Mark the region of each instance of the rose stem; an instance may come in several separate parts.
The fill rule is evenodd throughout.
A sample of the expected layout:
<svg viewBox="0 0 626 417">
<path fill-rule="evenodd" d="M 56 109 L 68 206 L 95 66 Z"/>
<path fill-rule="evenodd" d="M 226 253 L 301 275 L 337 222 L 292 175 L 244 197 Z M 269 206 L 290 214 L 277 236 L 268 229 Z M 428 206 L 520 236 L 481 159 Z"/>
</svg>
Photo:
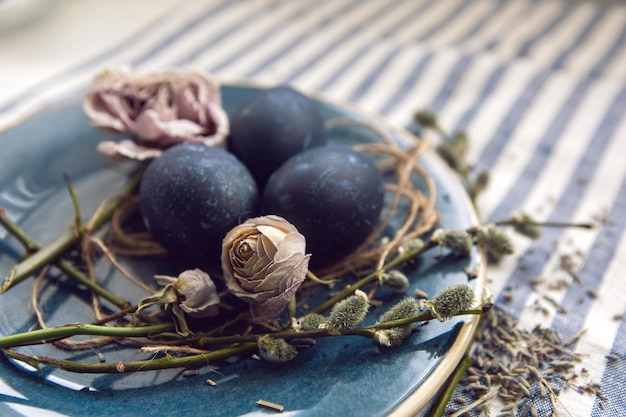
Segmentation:
<svg viewBox="0 0 626 417">
<path fill-rule="evenodd" d="M 0 289 L 0 293 L 4 293 L 12 287 L 18 284 L 33 274 L 39 269 L 47 264 L 55 261 L 64 253 L 77 243 L 81 237 L 81 233 L 74 227 L 70 227 L 53 241 L 47 245 L 42 247 L 35 241 L 26 235 L 23 231 L 14 235 L 21 242 L 27 242 L 26 247 L 37 250 L 33 254 L 11 268 Z M 143 170 L 134 176 L 129 184 L 121 193 L 111 200 L 107 206 L 103 209 L 100 215 L 93 223 L 93 230 L 96 230 L 109 220 L 115 211 L 122 203 L 127 198 L 131 195 L 139 183 Z M 17 225 L 13 225 L 8 227 L 4 226 L 10 221 L 3 215 L 3 225 L 10 234 L 17 229 Z M 69 274 L 62 266 L 60 269 Z M 85 224 L 81 224 L 81 229 L 85 227 Z M 117 305 L 116 301 L 108 300 L 110 301 Z M 105 298 L 104 294 L 100 294 Z"/>
<path fill-rule="evenodd" d="M 226 348 L 204 354 L 200 354 L 181 357 L 167 357 L 142 361 L 119 362 L 103 363 L 86 363 L 68 360 L 57 359 L 47 356 L 31 355 L 23 353 L 10 349 L 4 349 L 5 356 L 17 360 L 25 362 L 35 367 L 39 365 L 46 365 L 62 369 L 70 372 L 87 373 L 123 373 L 155 370 L 206 365 L 210 361 L 223 359 L 244 353 L 257 347 L 255 343 L 247 343 L 238 346 Z"/>
<path fill-rule="evenodd" d="M 33 342 L 44 342 L 51 339 L 60 339 L 80 335 L 104 336 L 121 337 L 132 337 L 149 336 L 173 330 L 173 324 L 161 324 L 133 327 L 117 327 L 87 324 L 68 325 L 34 330 L 2 337 L 0 339 L 0 349 L 10 347 L 33 344 Z"/>
<path fill-rule="evenodd" d="M 336 303 L 351 295 L 358 289 L 360 289 L 373 282 L 379 279 L 381 273 L 389 270 L 422 254 L 428 250 L 438 245 L 436 241 L 429 239 L 422 247 L 409 251 L 407 251 L 385 265 L 380 269 L 373 272 L 355 283 L 348 286 L 320 305 L 309 312 L 312 313 L 321 313 L 332 307 Z"/>
</svg>

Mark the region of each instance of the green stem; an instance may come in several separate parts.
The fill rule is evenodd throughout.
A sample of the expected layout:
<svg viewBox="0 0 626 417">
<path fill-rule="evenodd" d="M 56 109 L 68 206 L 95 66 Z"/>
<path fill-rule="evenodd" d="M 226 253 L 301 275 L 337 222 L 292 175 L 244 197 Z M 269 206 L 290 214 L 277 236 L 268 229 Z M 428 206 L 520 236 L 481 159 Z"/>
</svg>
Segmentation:
<svg viewBox="0 0 626 417">
<path fill-rule="evenodd" d="M 378 280 L 381 273 L 388 271 L 422 254 L 428 250 L 437 246 L 437 242 L 429 239 L 422 247 L 406 252 L 402 254 L 393 260 L 386 264 L 380 269 L 371 273 L 355 283 L 348 286 L 323 303 L 318 306 L 314 309 L 309 312 L 311 313 L 321 313 L 333 307 L 334 304 L 353 294 L 357 290 L 362 288 Z"/>
<path fill-rule="evenodd" d="M 14 347 L 24 345 L 29 345 L 35 342 L 43 342 L 53 339 L 60 339 L 80 335 L 123 337 L 135 337 L 150 336 L 172 330 L 173 324 L 162 324 L 133 327 L 117 327 L 87 324 L 79 324 L 77 325 L 69 325 L 35 330 L 2 337 L 0 339 L 0 348 Z"/>
<path fill-rule="evenodd" d="M 429 321 L 436 318 L 429 309 L 418 315 L 371 325 L 342 330 L 339 335 L 344 336 L 360 336 L 369 338 L 373 338 L 376 331 L 398 327 L 413 323 L 420 322 Z M 228 336 L 205 336 L 199 335 L 195 341 L 199 346 L 204 347 L 215 345 L 222 345 L 236 343 L 255 342 L 261 337 L 269 335 L 265 334 L 238 335 Z M 271 333 L 268 334 L 272 337 L 286 339 L 315 338 L 338 336 L 336 333 L 329 333 L 327 329 L 316 329 L 314 330 L 288 330 Z M 471 314 L 478 315 L 483 314 L 486 310 L 482 307 L 474 309 L 466 310 L 458 313 L 457 316 L 467 315 Z"/>
<path fill-rule="evenodd" d="M 21 242 L 26 242 L 25 247 L 37 250 L 31 255 L 11 268 L 0 289 L 0 293 L 4 293 L 14 286 L 20 283 L 46 265 L 55 261 L 77 243 L 83 235 L 79 234 L 74 226 L 68 229 L 46 246 L 42 247 L 33 239 L 27 236 L 25 232 L 21 231 L 14 235 Z M 143 170 L 136 175 L 122 192 L 110 201 L 93 224 L 93 230 L 96 230 L 109 220 L 117 209 L 134 191 L 140 181 Z M 17 225 L 5 226 L 10 221 L 4 216 L 0 216 L 4 221 L 2 223 L 10 234 L 18 229 Z M 86 226 L 85 222 L 81 226 L 81 230 Z"/>
<path fill-rule="evenodd" d="M 469 356 L 465 355 L 446 384 L 442 393 L 433 409 L 431 411 L 431 417 L 442 417 L 444 414 L 448 404 L 452 397 L 458 384 L 466 372 L 473 364 L 473 362 Z"/>
<path fill-rule="evenodd" d="M 79 199 L 75 189 L 72 183 L 68 174 L 63 172 L 63 176 L 74 208 L 75 214 L 74 219 L 73 226 L 76 231 L 79 231 L 81 227 L 81 211 Z"/>
<path fill-rule="evenodd" d="M 4 209 L 0 208 L 0 225 L 11 235 L 18 240 L 19 243 L 24 247 L 27 252 L 33 252 L 39 250 L 39 245 L 19 227 L 7 217 Z"/>
<path fill-rule="evenodd" d="M 593 229 L 594 225 L 591 223 L 584 222 L 580 223 L 558 222 L 551 221 L 543 222 L 537 222 L 533 221 L 525 222 L 521 222 L 514 218 L 509 219 L 501 221 L 494 222 L 495 225 L 500 226 L 512 226 L 520 224 L 529 224 L 535 226 L 548 227 L 563 228 L 567 228 L 572 227 L 576 228 Z"/>
<path fill-rule="evenodd" d="M 257 343 L 248 343 L 237 346 L 226 348 L 204 354 L 200 354 L 180 357 L 167 357 L 142 361 L 91 363 L 86 363 L 68 360 L 57 359 L 52 357 L 26 354 L 10 349 L 6 349 L 3 351 L 6 357 L 25 362 L 35 367 L 42 365 L 46 365 L 62 369 L 69 372 L 86 373 L 123 373 L 158 370 L 185 367 L 195 367 L 208 364 L 211 361 L 229 358 L 236 355 L 241 354 L 256 348 Z"/>
</svg>

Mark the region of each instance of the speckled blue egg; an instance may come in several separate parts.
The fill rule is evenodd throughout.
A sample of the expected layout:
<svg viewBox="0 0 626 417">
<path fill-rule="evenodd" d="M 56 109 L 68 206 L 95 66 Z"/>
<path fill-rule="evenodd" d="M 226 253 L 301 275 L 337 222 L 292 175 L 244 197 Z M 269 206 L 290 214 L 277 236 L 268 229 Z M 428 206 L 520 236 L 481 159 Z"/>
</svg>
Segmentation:
<svg viewBox="0 0 626 417">
<path fill-rule="evenodd" d="M 233 155 L 222 149 L 196 144 L 182 144 L 170 148 L 150 164 L 143 176 L 139 190 L 141 212 L 148 228 L 156 240 L 172 254 L 187 260 L 214 263 L 219 260 L 222 239 L 230 229 L 249 217 L 257 214 L 259 202 L 259 193 L 253 177 L 244 165 Z"/>
<path fill-rule="evenodd" d="M 262 209 L 265 214 L 275 214 L 285 218 L 295 225 L 306 238 L 307 252 L 312 254 L 311 265 L 315 267 L 322 267 L 333 263 L 356 249 L 368 236 L 373 230 L 378 222 L 384 203 L 384 185 L 382 177 L 373 158 L 369 154 L 356 152 L 349 147 L 333 146 L 326 146 L 309 150 L 292 157 L 271 176 L 262 195 Z"/>
<path fill-rule="evenodd" d="M 303 94 L 289 86 L 283 85 L 273 88 L 256 91 L 239 106 L 230 119 L 231 132 L 227 148 L 246 165 L 257 181 L 258 186 L 261 190 L 271 174 L 292 156 L 308 149 L 326 144 L 326 137 L 323 120 L 315 103 Z"/>
</svg>

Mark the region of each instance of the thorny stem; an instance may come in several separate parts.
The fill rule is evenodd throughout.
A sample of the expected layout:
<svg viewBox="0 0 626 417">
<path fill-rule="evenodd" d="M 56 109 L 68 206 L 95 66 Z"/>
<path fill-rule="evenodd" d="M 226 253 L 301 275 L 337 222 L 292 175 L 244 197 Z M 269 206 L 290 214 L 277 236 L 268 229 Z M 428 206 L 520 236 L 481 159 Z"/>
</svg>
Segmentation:
<svg viewBox="0 0 626 417">
<path fill-rule="evenodd" d="M 39 269 L 48 264 L 55 261 L 79 241 L 82 236 L 82 231 L 87 224 L 82 223 L 79 231 L 74 227 L 69 228 L 50 243 L 42 247 L 33 239 L 27 236 L 24 231 L 14 234 L 27 249 L 34 249 L 35 252 L 19 263 L 12 268 L 7 275 L 0 289 L 0 293 L 4 293 L 14 286 L 20 283 L 32 275 Z M 97 229 L 106 223 L 112 216 L 115 211 L 133 192 L 138 185 L 144 170 L 142 170 L 133 177 L 131 181 L 123 191 L 109 202 L 100 215 L 92 224 L 93 230 Z M 9 233 L 18 229 L 17 225 L 5 226 L 10 222 L 6 216 L 2 215 L 2 225 L 6 228 Z"/>
<path fill-rule="evenodd" d="M 205 365 L 211 361 L 223 359 L 247 352 L 257 347 L 255 343 L 248 343 L 237 346 L 221 349 L 217 351 L 181 357 L 165 357 L 157 359 L 138 361 L 120 362 L 88 363 L 58 359 L 46 356 L 32 355 L 23 353 L 10 349 L 5 349 L 4 353 L 7 357 L 27 363 L 34 367 L 41 365 L 47 365 L 62 369 L 70 372 L 85 373 L 123 373 L 158 370 L 185 367 L 194 367 Z"/>
</svg>

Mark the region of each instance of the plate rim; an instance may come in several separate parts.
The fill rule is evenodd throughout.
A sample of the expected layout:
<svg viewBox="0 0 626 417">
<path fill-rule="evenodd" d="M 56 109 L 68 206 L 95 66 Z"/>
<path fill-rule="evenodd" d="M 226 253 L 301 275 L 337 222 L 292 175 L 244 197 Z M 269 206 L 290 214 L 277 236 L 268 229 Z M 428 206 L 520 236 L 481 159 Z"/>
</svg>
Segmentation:
<svg viewBox="0 0 626 417">
<path fill-rule="evenodd" d="M 474 334 L 478 326 L 480 317 L 473 315 L 464 321 L 452 345 L 441 360 L 421 383 L 403 399 L 395 405 L 391 406 L 387 417 L 408 417 L 424 414 L 437 398 L 437 394 L 444 389 L 444 384 L 450 377 L 471 345 L 474 340 Z M 411 140 L 419 139 L 409 131 L 390 122 L 381 115 L 363 108 L 354 103 L 330 95 L 325 93 L 295 84 L 290 84 L 295 88 L 307 96 L 319 102 L 328 104 L 351 112 L 370 120 L 399 137 Z M 469 213 L 470 220 L 477 225 L 481 223 L 479 215 L 457 173 L 452 170 L 439 155 L 430 148 L 426 151 L 429 159 L 446 173 L 447 178 L 454 186 Z M 80 104 L 81 100 L 74 95 L 69 95 L 52 104 L 33 109 L 20 115 L 4 124 L 0 125 L 0 134 L 12 129 L 38 116 L 61 109 L 73 104 Z M 220 87 L 227 87 L 260 89 L 288 83 L 278 81 L 273 82 L 236 77 L 213 77 Z M 477 293 L 482 294 L 486 288 L 487 265 L 485 251 L 479 248 L 478 252 L 476 277 L 474 280 Z"/>
</svg>

